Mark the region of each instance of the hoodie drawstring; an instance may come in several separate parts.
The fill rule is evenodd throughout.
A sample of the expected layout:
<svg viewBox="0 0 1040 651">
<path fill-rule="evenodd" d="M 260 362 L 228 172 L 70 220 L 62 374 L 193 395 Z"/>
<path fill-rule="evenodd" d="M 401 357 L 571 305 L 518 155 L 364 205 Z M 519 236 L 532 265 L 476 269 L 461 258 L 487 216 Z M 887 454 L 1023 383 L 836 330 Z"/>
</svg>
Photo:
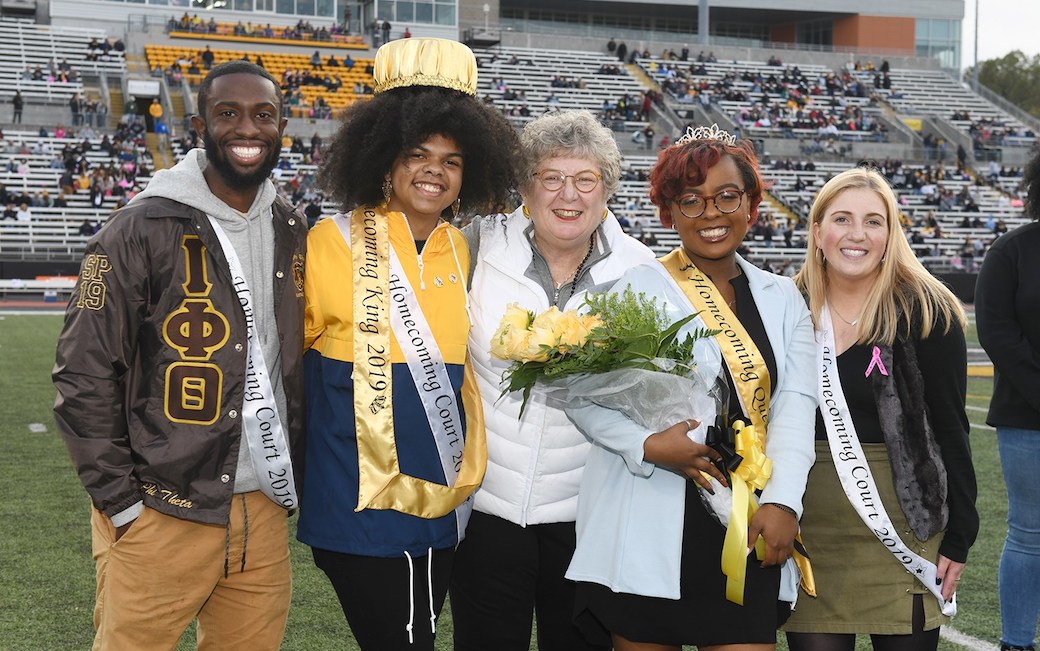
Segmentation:
<svg viewBox="0 0 1040 651">
<path fill-rule="evenodd" d="M 459 279 L 461 280 L 466 278 L 466 276 L 463 272 L 462 267 L 457 252 L 456 246 L 454 240 L 450 233 L 448 237 L 456 267 Z M 470 314 L 470 303 L 468 298 L 469 292 L 464 291 L 465 308 L 468 315 Z M 470 316 L 470 323 L 474 320 Z"/>
<path fill-rule="evenodd" d="M 413 560 L 409 552 L 405 551 L 404 553 L 408 562 L 409 572 L 409 583 L 408 587 L 409 603 L 409 618 L 405 628 L 408 633 L 409 644 L 414 644 L 413 627 L 415 606 L 414 601 L 414 569 Z M 436 614 L 434 610 L 433 584 L 432 577 L 432 567 L 433 551 L 431 546 L 427 554 L 427 574 L 428 604 L 430 616 L 431 633 L 436 635 Z"/>
<path fill-rule="evenodd" d="M 409 600 L 409 618 L 405 628 L 408 633 L 409 644 L 413 643 L 414 600 L 414 571 L 412 558 L 408 551 L 404 552 L 408 562 L 409 572 L 408 596 Z"/>
<path fill-rule="evenodd" d="M 432 564 L 433 552 L 432 547 L 428 548 L 427 579 L 429 606 L 430 615 L 431 633 L 435 635 L 436 633 L 436 615 L 434 611 L 433 589 L 432 580 Z"/>
<path fill-rule="evenodd" d="M 424 277 L 424 263 L 422 255 L 422 251 L 417 251 L 417 262 L 420 279 L 420 289 L 425 291 L 426 287 Z M 414 236 L 406 215 L 404 215 L 404 220 L 409 232 L 409 236 L 414 243 L 415 240 Z"/>
</svg>

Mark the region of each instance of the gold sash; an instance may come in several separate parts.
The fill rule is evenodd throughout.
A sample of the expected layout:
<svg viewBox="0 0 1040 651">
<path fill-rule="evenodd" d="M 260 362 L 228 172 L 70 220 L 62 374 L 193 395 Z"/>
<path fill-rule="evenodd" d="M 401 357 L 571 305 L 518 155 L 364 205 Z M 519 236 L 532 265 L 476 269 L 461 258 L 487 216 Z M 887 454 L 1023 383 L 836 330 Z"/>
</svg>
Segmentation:
<svg viewBox="0 0 1040 651">
<path fill-rule="evenodd" d="M 765 442 L 768 423 L 771 383 L 766 363 L 757 347 L 710 279 L 696 267 L 680 247 L 659 260 L 709 328 L 721 330 L 716 336 L 743 410 L 751 422 L 746 425 L 741 421 L 734 423 L 736 451 L 744 458 L 735 471 L 731 472 L 731 488 L 733 492 L 733 505 L 722 553 L 722 571 L 727 577 L 727 600 L 743 605 L 748 547 L 748 524 L 758 508 L 752 493 L 763 488 L 771 475 L 773 462 L 765 456 Z M 802 572 L 802 586 L 809 594 L 816 595 L 808 558 L 796 553 L 795 560 Z M 760 538 L 755 543 L 760 558 L 764 554 L 764 541 Z"/>
<path fill-rule="evenodd" d="M 390 255 L 389 218 L 383 207 L 365 206 L 354 211 L 350 221 L 350 244 L 352 261 L 354 336 L 354 407 L 359 470 L 358 504 L 356 509 L 389 509 L 429 519 L 440 517 L 449 513 L 465 501 L 481 482 L 484 469 L 485 447 L 482 412 L 479 408 L 466 413 L 467 426 L 462 463 L 454 486 L 447 486 L 403 474 L 400 469 L 394 431 L 389 297 Z M 477 391 L 472 370 L 467 362 L 464 373 L 463 391 Z"/>
</svg>

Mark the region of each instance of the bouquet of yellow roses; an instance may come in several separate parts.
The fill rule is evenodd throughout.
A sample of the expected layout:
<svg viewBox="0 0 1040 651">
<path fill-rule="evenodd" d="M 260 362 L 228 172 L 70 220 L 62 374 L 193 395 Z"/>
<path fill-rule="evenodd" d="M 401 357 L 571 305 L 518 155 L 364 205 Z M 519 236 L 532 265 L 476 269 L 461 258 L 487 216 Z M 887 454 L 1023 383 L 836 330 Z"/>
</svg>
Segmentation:
<svg viewBox="0 0 1040 651">
<path fill-rule="evenodd" d="M 701 346 L 719 331 L 696 327 L 680 340 L 679 333 L 698 315 L 692 314 L 669 325 L 656 300 L 627 288 L 619 293 L 590 294 L 586 296 L 582 311 L 572 310 L 561 312 L 555 306 L 537 315 L 515 304 L 509 305 L 491 341 L 492 356 L 514 363 L 503 376 L 506 383 L 503 393 L 523 390 L 523 409 L 535 384 L 541 381 L 557 395 L 562 388 L 569 394 L 590 390 L 589 375 L 612 374 L 593 383 L 616 389 L 620 371 L 639 371 L 691 378 L 697 376 L 698 367 L 696 351 L 715 359 L 710 376 L 699 379 L 710 388 L 718 374 L 718 354 L 710 355 L 711 346 Z M 646 381 L 642 373 L 629 376 Z M 663 377 L 658 380 L 668 385 L 671 381 Z M 688 415 L 677 418 L 669 424 L 685 419 Z M 579 388 L 575 377 L 583 380 Z M 643 396 L 663 399 L 667 396 Z"/>
<path fill-rule="evenodd" d="M 657 300 L 627 288 L 620 292 L 587 295 L 582 311 L 560 311 L 554 307 L 537 315 L 515 304 L 509 305 L 491 342 L 492 356 L 514 363 L 504 373 L 504 393 L 523 390 L 521 416 L 536 383 L 548 403 L 565 411 L 596 405 L 621 412 L 638 425 L 655 433 L 692 417 L 701 423 L 687 435 L 696 442 L 709 445 L 723 453 L 724 464 L 739 463 L 739 458 L 720 449 L 729 443 L 717 418 L 728 391 L 719 350 L 713 338 L 719 331 L 706 328 L 694 313 L 671 323 Z M 732 507 L 732 492 L 710 477 L 714 493 L 699 491 L 702 499 L 723 525 L 727 525 Z"/>
</svg>

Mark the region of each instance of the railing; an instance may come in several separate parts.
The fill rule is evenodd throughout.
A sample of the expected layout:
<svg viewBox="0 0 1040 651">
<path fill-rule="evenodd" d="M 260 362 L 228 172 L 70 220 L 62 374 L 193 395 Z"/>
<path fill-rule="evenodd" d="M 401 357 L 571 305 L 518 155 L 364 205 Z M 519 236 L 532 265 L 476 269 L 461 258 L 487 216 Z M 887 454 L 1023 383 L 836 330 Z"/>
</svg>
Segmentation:
<svg viewBox="0 0 1040 651">
<path fill-rule="evenodd" d="M 1040 120 L 1007 100 L 984 85 L 980 83 L 975 91 L 979 95 L 990 102 L 1016 118 L 1028 126 L 1036 133 L 1040 133 Z"/>
</svg>

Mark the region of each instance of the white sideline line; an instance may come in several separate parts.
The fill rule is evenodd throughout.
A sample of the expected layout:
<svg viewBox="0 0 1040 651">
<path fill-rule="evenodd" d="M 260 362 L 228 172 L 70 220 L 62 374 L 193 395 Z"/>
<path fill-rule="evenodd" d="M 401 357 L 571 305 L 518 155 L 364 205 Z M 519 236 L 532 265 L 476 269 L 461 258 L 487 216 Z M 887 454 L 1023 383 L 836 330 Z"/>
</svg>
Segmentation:
<svg viewBox="0 0 1040 651">
<path fill-rule="evenodd" d="M 999 645 L 988 642 L 960 632 L 949 626 L 942 626 L 940 629 L 940 637 L 956 645 L 975 651 L 999 651 Z"/>
</svg>

